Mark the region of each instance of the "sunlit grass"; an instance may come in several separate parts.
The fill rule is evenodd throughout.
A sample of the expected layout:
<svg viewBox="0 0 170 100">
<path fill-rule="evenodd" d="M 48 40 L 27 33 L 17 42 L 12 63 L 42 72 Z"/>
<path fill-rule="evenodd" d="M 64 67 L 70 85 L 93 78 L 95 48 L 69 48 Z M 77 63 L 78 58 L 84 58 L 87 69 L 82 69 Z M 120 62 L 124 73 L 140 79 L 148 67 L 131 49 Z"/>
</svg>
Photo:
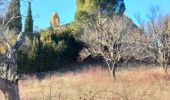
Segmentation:
<svg viewBox="0 0 170 100">
<path fill-rule="evenodd" d="M 170 92 L 170 76 L 165 76 L 162 72 L 161 68 L 157 67 L 145 66 L 137 66 L 139 67 L 131 68 L 133 67 L 120 69 L 117 73 L 117 79 L 116 81 L 112 79 L 112 78 L 107 70 L 100 67 L 92 67 L 84 68 L 83 70 L 75 72 L 68 72 L 64 74 L 57 73 L 53 74 L 48 74 L 45 78 L 40 80 L 36 78 L 36 75 L 27 75 L 27 79 L 19 82 L 21 100 L 81 100 L 79 99 L 86 100 L 169 100 L 170 96 L 169 94 Z"/>
</svg>

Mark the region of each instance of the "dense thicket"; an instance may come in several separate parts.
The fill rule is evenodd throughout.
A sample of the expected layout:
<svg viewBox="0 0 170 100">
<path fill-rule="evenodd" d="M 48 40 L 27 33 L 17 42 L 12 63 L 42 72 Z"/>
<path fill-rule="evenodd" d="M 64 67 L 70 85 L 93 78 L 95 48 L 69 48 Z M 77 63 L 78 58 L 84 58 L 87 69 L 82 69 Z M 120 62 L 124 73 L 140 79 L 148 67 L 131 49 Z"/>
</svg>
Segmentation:
<svg viewBox="0 0 170 100">
<path fill-rule="evenodd" d="M 18 63 L 20 71 L 25 72 L 38 72 L 52 70 L 56 69 L 61 68 L 61 65 L 64 65 L 73 62 L 75 62 L 78 56 L 78 54 L 82 47 L 82 43 L 77 39 L 73 30 L 72 29 L 68 27 L 64 27 L 63 29 L 55 31 L 53 30 L 47 29 L 41 30 L 41 31 L 34 34 L 31 47 L 30 48 L 28 51 L 21 50 L 19 53 L 19 58 Z"/>
</svg>

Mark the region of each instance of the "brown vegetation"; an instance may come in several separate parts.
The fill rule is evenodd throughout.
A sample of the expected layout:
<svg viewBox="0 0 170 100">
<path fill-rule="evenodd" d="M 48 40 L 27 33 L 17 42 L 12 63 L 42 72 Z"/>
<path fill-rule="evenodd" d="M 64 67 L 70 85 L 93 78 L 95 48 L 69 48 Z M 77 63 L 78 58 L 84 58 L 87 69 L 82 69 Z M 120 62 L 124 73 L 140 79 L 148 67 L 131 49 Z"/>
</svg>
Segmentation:
<svg viewBox="0 0 170 100">
<path fill-rule="evenodd" d="M 161 69 L 150 66 L 145 66 L 140 65 L 142 66 L 136 66 L 136 68 L 132 68 L 132 67 L 121 70 L 121 68 L 117 73 L 118 79 L 117 81 L 113 81 L 112 76 L 111 78 L 107 70 L 100 67 L 94 67 L 90 66 L 80 71 L 74 72 L 68 72 L 64 74 L 56 73 L 54 74 L 46 73 L 46 78 L 45 76 L 43 80 L 38 79 L 36 75 L 26 75 L 27 79 L 19 82 L 20 94 L 21 100 L 82 100 L 136 100 L 169 100 L 170 96 L 169 94 L 170 90 L 170 76 L 166 75 L 165 77 L 161 72 Z M 0 99 L 3 100 L 1 97 Z M 44 75 L 44 73 L 41 74 Z"/>
</svg>

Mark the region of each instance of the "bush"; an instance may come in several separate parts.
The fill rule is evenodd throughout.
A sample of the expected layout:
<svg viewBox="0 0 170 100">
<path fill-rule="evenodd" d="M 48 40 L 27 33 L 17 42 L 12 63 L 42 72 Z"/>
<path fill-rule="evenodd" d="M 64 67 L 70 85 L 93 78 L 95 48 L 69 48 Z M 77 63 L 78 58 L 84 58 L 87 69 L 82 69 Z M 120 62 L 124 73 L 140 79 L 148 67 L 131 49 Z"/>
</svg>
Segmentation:
<svg viewBox="0 0 170 100">
<path fill-rule="evenodd" d="M 39 32 L 34 34 L 31 47 L 30 48 L 28 51 L 20 50 L 18 57 L 18 65 L 21 72 L 40 72 L 45 71 L 54 70 L 62 68 L 61 66 L 64 64 L 75 62 L 78 56 L 79 52 L 82 48 L 83 43 L 82 45 L 81 41 L 79 41 L 77 36 L 74 30 L 73 31 L 69 24 L 68 26 L 63 27 L 61 30 L 56 30 L 56 31 L 49 29 L 42 30 Z"/>
</svg>

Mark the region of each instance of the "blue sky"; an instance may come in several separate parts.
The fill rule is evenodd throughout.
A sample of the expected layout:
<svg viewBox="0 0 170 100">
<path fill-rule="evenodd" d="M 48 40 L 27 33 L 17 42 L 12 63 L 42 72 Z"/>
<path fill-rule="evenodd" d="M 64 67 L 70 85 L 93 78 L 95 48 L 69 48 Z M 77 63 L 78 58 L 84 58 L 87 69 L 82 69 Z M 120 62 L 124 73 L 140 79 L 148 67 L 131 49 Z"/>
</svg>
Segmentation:
<svg viewBox="0 0 170 100">
<path fill-rule="evenodd" d="M 76 0 L 32 0 L 32 9 L 34 21 L 34 26 L 38 26 L 40 28 L 44 28 L 49 27 L 50 23 L 49 25 L 50 16 L 52 12 L 56 12 L 59 14 L 61 23 L 62 24 L 68 23 L 74 20 L 74 16 L 76 7 Z M 136 21 L 134 17 L 135 14 L 140 14 L 144 19 L 147 14 L 150 8 L 150 7 L 154 6 L 158 6 L 160 7 L 162 12 L 165 13 L 166 13 L 170 12 L 170 0 L 124 0 L 126 6 L 126 10 L 125 15 L 126 15 L 130 18 L 135 22 Z M 27 4 L 23 2 L 22 1 L 21 6 L 22 15 L 25 15 L 26 17 Z M 24 21 L 24 18 L 23 19 Z"/>
</svg>

